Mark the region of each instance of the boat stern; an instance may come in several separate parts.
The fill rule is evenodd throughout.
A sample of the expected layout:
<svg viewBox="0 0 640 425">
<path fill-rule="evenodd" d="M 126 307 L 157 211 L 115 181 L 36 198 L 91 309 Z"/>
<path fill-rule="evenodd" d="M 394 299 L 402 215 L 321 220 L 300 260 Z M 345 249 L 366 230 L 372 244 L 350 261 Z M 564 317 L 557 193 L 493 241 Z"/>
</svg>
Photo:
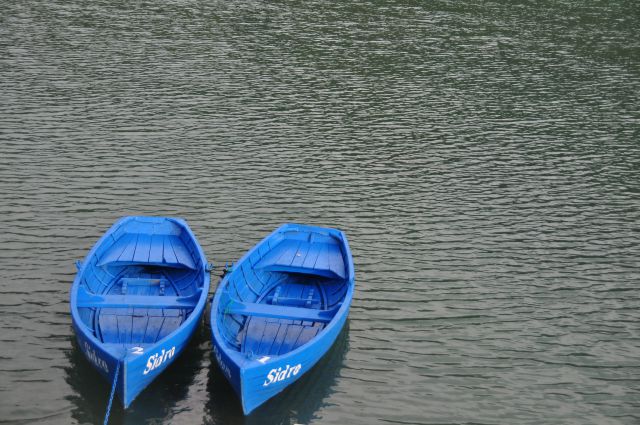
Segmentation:
<svg viewBox="0 0 640 425">
<path fill-rule="evenodd" d="M 305 358 L 301 357 L 285 359 L 279 359 L 270 363 L 266 359 L 265 364 L 258 364 L 241 371 L 241 398 L 244 415 L 247 415 L 271 398 L 281 392 L 300 378 L 305 373 L 314 366 L 321 355 L 312 355 Z M 259 363 L 264 357 L 255 361 Z"/>
</svg>

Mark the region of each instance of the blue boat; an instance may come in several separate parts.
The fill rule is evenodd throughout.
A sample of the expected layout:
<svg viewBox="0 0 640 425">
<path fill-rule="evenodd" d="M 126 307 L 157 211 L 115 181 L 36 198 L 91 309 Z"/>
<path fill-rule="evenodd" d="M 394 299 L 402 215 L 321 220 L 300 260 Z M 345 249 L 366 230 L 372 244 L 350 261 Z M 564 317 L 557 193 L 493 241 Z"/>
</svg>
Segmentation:
<svg viewBox="0 0 640 425">
<path fill-rule="evenodd" d="M 82 263 L 78 262 L 78 271 L 71 290 L 71 315 L 79 347 L 92 365 L 111 383 L 116 379 L 116 392 L 126 409 L 136 396 L 160 374 L 181 352 L 199 324 L 206 302 L 210 284 L 209 270 L 205 256 L 194 235 L 184 220 L 175 218 L 151 217 L 124 217 L 114 224 L 90 251 Z"/>
<path fill-rule="evenodd" d="M 214 355 L 222 371 L 241 400 L 245 416 L 282 391 L 306 373 L 329 349 L 345 324 L 353 296 L 354 286 L 354 266 L 346 235 L 340 230 L 285 223 L 244 255 L 220 283 L 212 303 L 211 316 Z"/>
</svg>

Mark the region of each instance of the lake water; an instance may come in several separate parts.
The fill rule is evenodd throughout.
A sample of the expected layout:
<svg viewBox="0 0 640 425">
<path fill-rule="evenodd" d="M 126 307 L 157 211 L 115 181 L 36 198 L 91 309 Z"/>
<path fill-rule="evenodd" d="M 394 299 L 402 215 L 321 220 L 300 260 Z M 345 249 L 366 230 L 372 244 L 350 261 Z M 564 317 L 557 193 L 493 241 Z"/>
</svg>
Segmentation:
<svg viewBox="0 0 640 425">
<path fill-rule="evenodd" d="M 356 293 L 347 327 L 327 357 L 295 386 L 247 418 L 212 358 L 208 324 L 204 323 L 186 352 L 125 412 L 116 404 L 111 424 L 638 424 L 640 420 L 640 15 L 637 1 L 346 1 L 67 1 L 3 0 L 0 21 L 0 424 L 102 424 L 110 386 L 97 375 L 75 345 L 68 303 L 74 265 L 119 216 L 134 214 L 181 216 L 190 223 L 211 262 L 234 261 L 276 226 L 288 221 L 339 227 L 349 235 L 356 265 Z"/>
</svg>

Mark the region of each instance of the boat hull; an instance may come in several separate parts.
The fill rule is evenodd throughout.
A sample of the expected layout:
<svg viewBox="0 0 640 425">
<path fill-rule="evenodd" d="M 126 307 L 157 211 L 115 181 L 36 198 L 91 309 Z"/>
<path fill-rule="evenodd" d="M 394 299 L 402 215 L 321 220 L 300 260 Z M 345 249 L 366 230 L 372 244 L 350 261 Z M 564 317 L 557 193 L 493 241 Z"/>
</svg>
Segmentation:
<svg viewBox="0 0 640 425">
<path fill-rule="evenodd" d="M 117 309 L 105 304 L 102 308 L 87 308 L 86 290 L 79 287 L 86 284 L 87 275 L 94 276 L 84 269 L 98 263 L 102 246 L 132 217 L 128 217 L 117 222 L 94 246 L 80 266 L 71 291 L 71 305 L 72 321 L 79 348 L 89 362 L 105 379 L 109 383 L 113 383 L 116 378 L 115 374 L 118 370 L 116 394 L 126 409 L 138 395 L 182 353 L 198 326 L 205 308 L 210 281 L 206 259 L 193 234 L 184 221 L 177 219 L 168 219 L 180 226 L 193 242 L 193 249 L 197 267 L 190 273 L 198 279 L 200 295 L 189 308 L 188 317 L 177 327 L 158 340 L 152 341 L 134 325 L 137 320 L 150 310 L 134 304 L 126 308 L 127 295 L 101 295 L 105 299 L 123 300 Z M 103 334 L 87 325 L 86 317 L 90 315 L 94 322 L 99 321 L 99 311 L 120 312 L 124 311 L 131 314 L 114 318 L 129 321 L 131 331 L 124 341 L 105 342 Z M 180 304 L 181 310 L 174 306 L 163 309 L 158 307 L 154 310 L 155 317 L 145 319 L 145 330 L 149 334 L 155 331 L 158 336 L 166 320 L 176 320 L 176 311 L 184 311 L 184 306 Z M 174 301 L 177 297 L 157 297 L 148 302 L 152 308 L 156 299 Z M 145 279 L 127 279 L 131 286 Z M 162 324 L 151 329 L 150 324 L 153 319 Z M 133 296 L 128 299 L 152 299 L 149 297 Z M 152 221 L 164 218 L 138 218 Z M 182 284 L 187 288 L 188 282 Z M 139 338 L 135 340 L 136 333 Z"/>
<path fill-rule="evenodd" d="M 258 355 L 230 349 L 225 329 L 224 315 L 229 314 L 232 303 L 224 304 L 224 292 L 228 290 L 229 281 L 234 279 L 233 275 L 227 275 L 220 284 L 213 301 L 211 312 L 213 354 L 223 374 L 230 383 L 241 401 L 244 414 L 248 415 L 258 407 L 297 381 L 315 365 L 330 349 L 345 325 L 353 295 L 354 283 L 353 263 L 346 237 L 339 231 L 308 226 L 299 226 L 303 231 L 316 232 L 331 231 L 330 235 L 335 238 L 340 237 L 343 241 L 343 248 L 345 260 L 345 273 L 327 262 L 318 273 L 327 276 L 338 276 L 343 273 L 346 288 L 335 314 L 332 319 L 325 324 L 320 332 L 307 342 L 281 355 Z M 297 225 L 284 225 L 253 248 L 239 261 L 233 270 L 241 270 L 244 275 L 250 275 L 244 267 L 248 264 L 266 264 L 270 269 L 286 273 L 290 272 L 298 276 L 306 271 L 301 268 L 305 263 L 302 258 L 292 257 L 293 261 L 283 264 L 274 254 L 272 262 L 266 247 L 275 245 L 271 239 L 279 232 L 291 232 Z M 288 323 L 280 313 L 266 313 L 261 310 L 274 305 L 248 304 L 249 308 L 237 309 L 239 313 L 253 314 L 257 312 L 276 321 L 282 319 L 281 323 Z M 286 308 L 282 311 L 294 312 L 303 316 L 308 313 L 299 308 Z M 265 299 L 266 294 L 274 294 L 273 289 L 267 286 L 260 299 Z M 304 243 L 297 245 L 299 251 L 310 252 L 311 248 L 307 247 L 301 248 Z M 292 323 L 312 323 L 303 320 Z M 274 302 L 276 295 L 267 297 Z M 315 314 L 316 320 L 322 316 Z M 243 326 L 248 327 L 248 319 Z M 307 303 L 313 298 L 310 294 Z M 314 260 L 318 265 L 321 260 Z"/>
<path fill-rule="evenodd" d="M 241 371 L 241 398 L 244 414 L 248 415 L 255 409 L 284 390 L 298 380 L 312 368 L 327 352 L 331 348 L 344 326 L 348 313 L 348 309 L 331 329 L 329 329 L 314 341 L 312 345 L 303 348 L 298 352 L 270 364 L 247 368 Z"/>
</svg>

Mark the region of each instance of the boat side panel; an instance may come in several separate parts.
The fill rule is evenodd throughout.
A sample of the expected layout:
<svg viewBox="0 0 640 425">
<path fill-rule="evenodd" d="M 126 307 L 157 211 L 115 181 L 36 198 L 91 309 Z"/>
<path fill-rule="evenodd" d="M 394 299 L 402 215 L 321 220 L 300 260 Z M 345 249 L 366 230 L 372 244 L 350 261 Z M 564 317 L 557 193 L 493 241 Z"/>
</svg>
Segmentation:
<svg viewBox="0 0 640 425">
<path fill-rule="evenodd" d="M 82 327 L 83 325 L 77 323 L 74 317 L 72 321 L 75 332 L 77 342 L 80 349 L 89 363 L 100 373 L 107 382 L 112 383 L 114 379 L 119 357 L 116 353 L 111 353 L 108 351 L 85 331 Z M 124 401 L 125 386 L 124 381 L 124 368 L 121 367 L 119 372 L 118 381 L 116 392 L 119 398 Z"/>
<path fill-rule="evenodd" d="M 241 398 L 241 374 L 240 365 L 236 358 L 235 361 L 230 355 L 229 351 L 220 342 L 220 338 L 215 337 L 212 339 L 213 353 L 214 357 L 222 373 L 232 386 L 239 398 Z"/>
<path fill-rule="evenodd" d="M 348 310 L 326 331 L 320 334 L 312 343 L 297 350 L 290 356 L 283 356 L 265 364 L 249 368 L 244 371 L 241 385 L 242 391 L 242 401 L 244 413 L 248 414 L 269 399 L 275 396 L 300 378 L 314 366 L 326 353 L 333 344 L 343 327 L 347 317 Z"/>
<path fill-rule="evenodd" d="M 145 350 L 141 347 L 133 347 L 129 348 L 126 360 L 127 365 L 126 388 L 126 399 L 122 401 L 127 407 L 136 397 L 143 390 L 175 360 L 182 352 L 188 343 L 196 327 L 199 323 L 199 320 L 194 320 L 189 323 L 167 338 Z"/>
</svg>

